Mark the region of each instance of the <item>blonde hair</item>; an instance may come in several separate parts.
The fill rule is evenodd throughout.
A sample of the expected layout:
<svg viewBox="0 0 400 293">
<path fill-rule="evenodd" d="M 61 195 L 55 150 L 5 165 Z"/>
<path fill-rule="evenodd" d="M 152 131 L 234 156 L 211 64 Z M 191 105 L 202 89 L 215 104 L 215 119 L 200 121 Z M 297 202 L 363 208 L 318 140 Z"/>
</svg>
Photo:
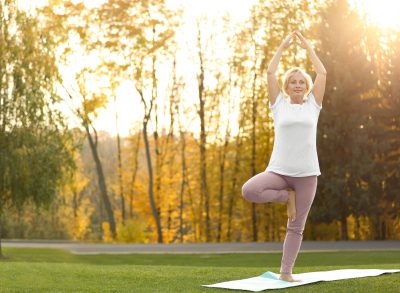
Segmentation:
<svg viewBox="0 0 400 293">
<path fill-rule="evenodd" d="M 307 95 L 311 92 L 313 84 L 311 76 L 302 69 L 298 67 L 294 67 L 290 69 L 284 74 L 282 81 L 283 81 L 283 87 L 282 89 L 285 95 L 289 96 L 286 90 L 287 90 L 290 78 L 294 75 L 299 72 L 303 75 L 306 81 L 306 92 L 305 96 L 309 96 Z"/>
</svg>

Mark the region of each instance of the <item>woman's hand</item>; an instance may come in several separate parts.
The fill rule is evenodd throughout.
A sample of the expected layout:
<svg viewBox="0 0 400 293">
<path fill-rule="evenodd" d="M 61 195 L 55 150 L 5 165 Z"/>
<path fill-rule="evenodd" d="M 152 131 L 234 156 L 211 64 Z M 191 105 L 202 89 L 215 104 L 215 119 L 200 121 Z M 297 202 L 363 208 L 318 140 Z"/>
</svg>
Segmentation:
<svg viewBox="0 0 400 293">
<path fill-rule="evenodd" d="M 311 48 L 311 45 L 309 41 L 297 30 L 295 30 L 294 33 L 300 41 L 300 43 L 296 42 L 301 48 L 306 49 Z"/>
<path fill-rule="evenodd" d="M 295 31 L 291 33 L 283 40 L 282 44 L 281 42 L 281 47 L 284 49 L 286 49 L 291 46 L 290 45 L 294 43 L 295 42 L 290 42 L 293 38 L 294 34 L 295 36 Z"/>
</svg>

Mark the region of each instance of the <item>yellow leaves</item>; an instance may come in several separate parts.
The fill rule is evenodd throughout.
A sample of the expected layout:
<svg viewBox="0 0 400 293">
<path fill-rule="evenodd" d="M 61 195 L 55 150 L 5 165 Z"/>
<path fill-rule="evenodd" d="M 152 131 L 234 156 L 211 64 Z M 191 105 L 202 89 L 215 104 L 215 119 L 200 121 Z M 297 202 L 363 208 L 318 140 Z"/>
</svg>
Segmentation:
<svg viewBox="0 0 400 293">
<path fill-rule="evenodd" d="M 97 116 L 97 110 L 106 106 L 108 101 L 106 95 L 104 94 L 93 94 L 91 98 L 87 99 L 88 98 L 85 98 L 82 105 L 84 110 L 85 115 L 94 114 L 94 116 Z"/>
<path fill-rule="evenodd" d="M 328 224 L 326 223 L 321 223 L 317 224 L 312 227 L 313 236 L 317 238 L 314 240 L 324 240 L 328 241 L 332 240 L 336 240 L 338 237 L 337 233 L 338 233 L 340 223 L 338 221 L 334 221 Z M 309 233 L 311 229 L 305 229 L 305 234 Z"/>
<path fill-rule="evenodd" d="M 146 226 L 147 226 L 145 221 L 140 218 L 131 219 L 127 220 L 124 224 L 120 223 L 117 224 L 117 242 L 134 243 L 147 243 L 150 235 L 149 235 L 145 232 Z"/>
<path fill-rule="evenodd" d="M 88 228 L 90 224 L 90 218 L 86 215 L 82 215 L 78 218 L 77 218 L 74 224 L 75 224 L 72 231 L 72 235 L 73 239 L 78 240 L 83 240 L 87 234 L 88 232 Z"/>
<path fill-rule="evenodd" d="M 81 39 L 85 39 L 87 35 L 86 33 L 87 29 L 83 27 L 78 27 L 77 25 L 76 30 L 79 35 Z"/>
<path fill-rule="evenodd" d="M 92 215 L 94 210 L 93 206 L 88 198 L 83 199 L 78 203 L 76 197 L 74 201 L 73 198 L 65 198 L 66 204 L 60 207 L 60 213 L 62 221 L 64 224 L 64 226 L 73 240 L 86 240 L 90 231 L 90 219 Z M 64 194 L 65 197 L 68 194 Z"/>
<path fill-rule="evenodd" d="M 102 222 L 102 226 L 103 234 L 102 240 L 107 243 L 109 243 L 113 242 L 112 234 L 110 228 L 110 226 L 108 222 Z"/>
<path fill-rule="evenodd" d="M 74 159 L 78 167 L 71 179 L 62 189 L 61 195 L 63 204 L 60 208 L 59 212 L 60 214 L 60 218 L 69 234 L 73 240 L 82 240 L 87 239 L 88 235 L 90 232 L 90 220 L 94 211 L 94 207 L 89 198 L 84 196 L 83 192 L 89 183 L 89 179 L 81 172 L 82 162 L 79 153 L 75 152 L 74 155 Z"/>
<path fill-rule="evenodd" d="M 128 219 L 125 223 L 121 222 L 117 223 L 117 237 L 114 242 L 110 228 L 109 222 L 102 222 L 102 226 L 103 234 L 102 240 L 107 243 L 117 242 L 120 243 L 148 243 L 150 238 L 153 233 L 145 232 L 147 224 L 143 219 L 140 218 Z"/>
</svg>

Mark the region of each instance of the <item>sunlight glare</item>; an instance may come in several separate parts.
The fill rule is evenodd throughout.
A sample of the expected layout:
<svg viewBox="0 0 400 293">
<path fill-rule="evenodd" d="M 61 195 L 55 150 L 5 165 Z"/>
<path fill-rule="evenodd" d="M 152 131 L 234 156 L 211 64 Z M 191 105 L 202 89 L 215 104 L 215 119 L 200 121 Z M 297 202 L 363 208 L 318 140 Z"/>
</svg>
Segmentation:
<svg viewBox="0 0 400 293">
<path fill-rule="evenodd" d="M 353 1 L 356 8 L 361 14 L 365 14 L 367 21 L 372 24 L 378 25 L 381 29 L 398 28 L 400 27 L 400 1 L 388 0 L 356 0 L 358 1 Z"/>
</svg>

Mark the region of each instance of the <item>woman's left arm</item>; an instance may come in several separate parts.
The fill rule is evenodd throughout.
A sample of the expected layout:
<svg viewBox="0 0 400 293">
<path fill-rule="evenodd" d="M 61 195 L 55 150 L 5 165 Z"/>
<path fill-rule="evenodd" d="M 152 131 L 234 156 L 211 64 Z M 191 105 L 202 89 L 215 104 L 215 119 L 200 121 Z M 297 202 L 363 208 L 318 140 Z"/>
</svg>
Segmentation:
<svg viewBox="0 0 400 293">
<path fill-rule="evenodd" d="M 317 74 L 315 79 L 314 84 L 312 91 L 318 105 L 322 106 L 322 103 L 325 90 L 326 82 L 326 78 L 327 72 L 324 66 L 316 54 L 310 43 L 299 31 L 294 31 L 302 43 L 298 44 L 303 48 L 307 50 L 310 55 L 316 74 Z"/>
</svg>

